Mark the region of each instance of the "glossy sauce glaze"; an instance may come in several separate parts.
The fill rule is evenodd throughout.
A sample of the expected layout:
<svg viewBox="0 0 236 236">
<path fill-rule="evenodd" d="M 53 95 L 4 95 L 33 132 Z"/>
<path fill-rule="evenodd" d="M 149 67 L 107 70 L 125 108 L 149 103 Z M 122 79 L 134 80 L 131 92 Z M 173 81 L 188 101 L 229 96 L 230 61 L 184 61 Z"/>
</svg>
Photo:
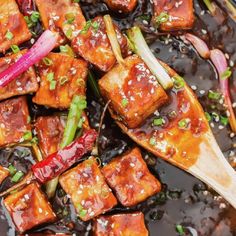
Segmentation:
<svg viewBox="0 0 236 236">
<path fill-rule="evenodd" d="M 118 205 L 111 213 L 130 212 L 140 209 L 145 215 L 145 219 L 151 236 L 167 236 L 177 235 L 175 225 L 180 224 L 186 227 L 186 235 L 211 236 L 236 236 L 236 211 L 204 184 L 195 178 L 155 157 L 143 151 L 144 156 L 150 170 L 162 182 L 162 192 L 152 197 L 135 207 L 127 209 Z M 146 36 L 157 57 L 161 59 L 178 72 L 194 90 L 205 110 L 211 113 L 212 107 L 206 94 L 209 89 L 215 90 L 218 86 L 216 73 L 210 63 L 200 58 L 192 47 L 184 44 L 178 37 L 151 33 L 150 27 L 139 16 L 144 15 L 151 16 L 151 5 L 145 1 L 141 1 L 132 15 L 126 17 L 119 15 L 112 15 L 122 29 L 127 29 L 135 22 L 141 25 L 144 30 L 148 32 Z M 200 36 L 213 48 L 219 48 L 229 55 L 230 61 L 236 61 L 236 25 L 225 13 L 216 19 L 207 13 L 202 1 L 194 1 L 196 21 L 193 31 L 196 35 Z M 30 231 L 37 232 L 41 235 L 43 230 L 51 230 L 55 232 L 74 233 L 78 235 L 88 235 L 91 229 L 90 222 L 84 223 L 77 219 L 74 209 L 62 189 L 58 189 L 56 196 L 51 202 L 60 220 L 56 223 Z M 103 163 L 107 163 L 114 157 L 135 145 L 114 123 L 107 114 L 100 140 L 100 157 Z M 7 167 L 9 162 L 26 173 L 34 161 L 28 149 L 18 147 L 14 150 L 10 148 L 1 151 L 0 164 Z M 218 122 L 211 122 L 215 136 L 226 158 L 233 164 L 236 138 L 231 134 L 229 127 L 222 129 Z M 82 1 L 81 6 L 87 19 L 109 12 L 105 4 L 92 1 Z M 88 109 L 92 126 L 97 127 L 102 107 L 91 95 L 92 91 L 88 90 L 89 105 Z M 0 210 L 0 235 L 16 235 L 14 228 L 3 206 Z M 32 117 L 36 117 L 43 114 L 51 114 L 51 110 L 32 105 L 31 109 Z M 231 79 L 231 93 L 236 102 L 236 81 Z M 6 179 L 1 186 L 1 191 L 11 185 L 10 180 Z M 28 154 L 23 157 L 20 151 L 27 150 Z M 236 76 L 236 70 L 233 70 L 232 78 Z"/>
</svg>

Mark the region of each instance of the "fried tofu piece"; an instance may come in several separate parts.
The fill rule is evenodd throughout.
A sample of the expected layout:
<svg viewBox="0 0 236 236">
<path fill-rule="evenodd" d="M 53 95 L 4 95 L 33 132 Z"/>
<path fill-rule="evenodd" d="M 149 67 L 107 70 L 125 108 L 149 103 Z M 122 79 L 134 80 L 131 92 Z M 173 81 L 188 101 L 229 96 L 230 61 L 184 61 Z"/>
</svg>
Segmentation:
<svg viewBox="0 0 236 236">
<path fill-rule="evenodd" d="M 83 60 L 74 58 L 62 53 L 50 53 L 47 57 L 50 61 L 50 63 L 45 63 L 43 60 L 39 63 L 38 69 L 40 74 L 41 79 L 40 83 L 40 87 L 32 101 L 40 105 L 44 105 L 50 107 L 62 109 L 65 109 L 69 107 L 74 94 L 85 96 L 86 88 L 86 82 L 88 70 L 87 67 L 87 63 Z M 46 64 L 51 64 L 47 66 Z"/>
<path fill-rule="evenodd" d="M 142 212 L 134 212 L 136 213 L 120 214 L 113 215 L 107 216 L 101 216 L 93 220 L 93 236 L 104 236 L 109 235 L 116 236 L 120 236 L 122 231 L 122 235 L 127 236 L 148 236 L 148 231 L 145 225 L 144 216 Z"/>
<path fill-rule="evenodd" d="M 164 31 L 168 31 L 181 30 L 190 29 L 193 27 L 194 21 L 194 17 L 193 0 L 185 0 L 181 1 L 171 0 L 153 0 L 154 8 L 154 22 L 158 21 L 158 17 L 161 17 L 161 14 L 166 13 L 168 17 L 167 21 L 164 22 L 160 24 L 160 29 Z"/>
<path fill-rule="evenodd" d="M 132 206 L 137 204 L 143 201 L 161 190 L 161 185 L 159 181 L 150 173 L 145 162 L 142 157 L 140 150 L 137 148 L 135 148 L 121 156 L 114 159 L 107 165 L 102 168 L 102 172 L 107 182 L 110 186 L 116 193 L 116 195 L 121 204 L 125 206 Z"/>
<path fill-rule="evenodd" d="M 137 5 L 138 1 L 136 0 L 104 0 L 104 1 L 108 6 L 108 7 L 114 11 L 121 13 L 128 13 L 132 12 Z"/>
<path fill-rule="evenodd" d="M 159 107 L 165 103 L 168 99 L 167 95 L 163 89 L 159 84 L 155 76 L 151 72 L 143 61 L 137 56 L 133 55 L 126 58 L 125 61 L 126 66 L 125 68 L 120 65 L 116 65 L 115 67 L 99 80 L 99 85 L 101 93 L 106 100 L 111 100 L 111 104 L 114 111 L 118 114 L 120 119 L 130 128 L 134 128 L 138 126 L 151 114 Z"/>
<path fill-rule="evenodd" d="M 37 91 L 38 90 L 38 86 L 37 77 L 35 73 L 34 67 L 30 67 L 27 71 L 23 73 L 17 78 L 8 84 L 7 86 L 0 88 L 0 100 L 6 99 L 17 95 L 22 95 L 32 93 Z M 0 58 L 0 72 L 4 71 L 5 70 L 10 66 L 16 62 L 25 52 L 26 54 L 26 50 L 24 50 L 16 54 L 12 54 L 12 55 Z"/>
<path fill-rule="evenodd" d="M 59 32 L 60 36 L 57 43 L 61 44 L 65 41 L 66 37 L 70 39 L 74 38 L 85 25 L 86 21 L 80 8 L 79 4 L 71 0 L 36 0 L 36 4 L 40 13 L 42 22 L 45 29 L 49 29 L 54 32 Z"/>
<path fill-rule="evenodd" d="M 96 67 L 105 72 L 110 70 L 116 62 L 115 56 L 112 50 L 110 42 L 106 33 L 106 29 L 103 17 L 100 16 L 95 18 L 90 23 L 87 23 L 88 29 L 86 30 L 82 30 L 76 38 L 72 42 L 72 46 L 75 52 L 77 53 L 86 60 L 95 65 Z M 126 56 L 128 52 L 127 45 L 127 40 L 121 33 L 115 25 L 116 32 L 118 40 L 121 47 L 122 54 Z"/>
<path fill-rule="evenodd" d="M 30 39 L 31 38 L 31 34 L 25 21 L 23 16 L 20 12 L 18 6 L 15 1 L 16 0 L 1 0 L 0 7 L 0 53 L 5 53 L 6 50 L 10 48 L 11 45 L 18 45 Z"/>
<path fill-rule="evenodd" d="M 57 116 L 46 116 L 44 117 L 38 117 L 35 124 L 37 135 L 39 142 L 39 146 L 42 152 L 44 157 L 46 157 L 51 154 L 57 151 L 58 151 L 60 143 L 62 139 L 65 125 L 65 120 L 64 122 L 63 117 Z"/>
<path fill-rule="evenodd" d="M 9 171 L 5 168 L 1 166 L 0 167 L 0 185 L 4 180 L 5 178 L 9 176 Z"/>
<path fill-rule="evenodd" d="M 32 183 L 21 190 L 8 196 L 4 201 L 4 203 L 17 229 L 21 233 L 34 227 L 44 223 L 53 222 L 56 218 L 55 214 L 52 209 L 49 203 L 44 195 L 41 191 L 36 183 Z"/>
<path fill-rule="evenodd" d="M 29 113 L 26 98 L 24 97 L 20 97 L 8 100 L 7 100 L 0 103 L 0 147 L 1 147 L 19 142 L 24 141 L 24 135 L 31 132 L 31 126 L 29 123 Z M 31 135 L 26 139 L 31 138 Z"/>
<path fill-rule="evenodd" d="M 77 212 L 79 217 L 84 221 L 89 220 L 99 215 L 104 213 L 110 209 L 118 203 L 104 179 L 97 164 L 96 159 L 92 157 L 78 165 L 74 168 L 68 171 L 61 176 L 59 180 L 60 183 L 65 192 L 70 196 L 74 206 Z"/>
</svg>

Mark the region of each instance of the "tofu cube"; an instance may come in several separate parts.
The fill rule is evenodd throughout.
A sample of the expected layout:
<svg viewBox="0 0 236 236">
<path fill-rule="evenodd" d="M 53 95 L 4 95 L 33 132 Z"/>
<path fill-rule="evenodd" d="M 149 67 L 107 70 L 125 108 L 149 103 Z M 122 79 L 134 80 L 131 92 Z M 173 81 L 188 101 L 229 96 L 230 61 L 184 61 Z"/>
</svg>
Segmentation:
<svg viewBox="0 0 236 236">
<path fill-rule="evenodd" d="M 113 160 L 107 165 L 102 168 L 102 172 L 107 182 L 110 186 L 116 193 L 116 195 L 121 204 L 125 206 L 133 206 L 143 201 L 161 190 L 161 185 L 159 181 L 150 173 L 145 162 L 142 158 L 141 151 L 137 148 L 135 148 L 130 151 L 122 156 L 118 157 Z"/>
<path fill-rule="evenodd" d="M 70 56 L 60 53 L 50 53 L 47 57 L 50 63 L 45 64 L 45 60 L 42 60 L 39 64 L 38 68 L 41 79 L 40 83 L 40 87 L 32 101 L 38 104 L 54 108 L 65 109 L 69 107 L 74 94 L 85 96 L 86 88 L 86 82 L 88 69 L 87 68 L 87 63 L 83 60 L 74 58 Z"/>
<path fill-rule="evenodd" d="M 99 215 L 104 213 L 110 209 L 117 204 L 117 201 L 110 189 L 106 183 L 103 176 L 100 171 L 95 158 L 90 158 L 65 173 L 60 177 L 59 181 L 62 187 L 66 193 L 70 196 L 74 206 L 77 212 L 79 217 L 84 221 L 89 220 Z"/>
<path fill-rule="evenodd" d="M 9 176 L 10 173 L 9 172 L 7 169 L 1 166 L 0 167 L 0 184 L 3 182 L 5 178 Z"/>
<path fill-rule="evenodd" d="M 58 40 L 58 44 L 65 42 L 66 38 L 70 39 L 74 38 L 85 25 L 86 21 L 80 8 L 79 4 L 71 0 L 46 0 L 48 1 L 42 0 L 35 0 L 36 4 L 40 13 L 41 18 L 43 25 L 45 29 L 49 29 L 54 32 L 59 32 L 60 36 Z"/>
<path fill-rule="evenodd" d="M 34 68 L 30 67 L 29 69 L 7 85 L 8 86 L 2 87 L 0 89 L 0 100 L 3 100 L 14 96 L 19 95 L 27 94 L 35 92 L 38 90 L 38 84 L 37 79 Z M 12 54 L 12 55 L 0 58 L 0 72 L 4 71 L 5 70 L 10 66 L 16 62 L 25 52 L 26 54 L 26 50 L 24 50 L 16 54 Z"/>
<path fill-rule="evenodd" d="M 8 100 L 6 100 L 0 103 L 0 147 L 1 147 L 19 142 L 26 141 L 23 139 L 31 139 L 31 126 L 29 123 L 29 113 L 26 98 L 24 97 L 17 97 L 19 98 L 15 98 Z"/>
<path fill-rule="evenodd" d="M 121 235 L 122 231 L 122 235 L 133 236 L 148 236 L 148 231 L 145 225 L 144 216 L 142 212 L 134 212 L 136 213 L 120 214 L 113 215 L 107 216 L 101 216 L 93 220 L 93 236 L 103 236 L 108 235 L 117 236 Z"/>
<path fill-rule="evenodd" d="M 153 0 L 154 8 L 154 21 L 158 23 L 158 19 L 164 14 L 162 13 L 166 13 L 168 17 L 166 21 L 160 24 L 160 29 L 164 31 L 168 31 L 181 30 L 190 29 L 193 27 L 194 21 L 194 17 L 193 0 L 185 0 L 181 1 L 171 0 Z"/>
<path fill-rule="evenodd" d="M 107 0 L 103 1 L 108 5 L 108 7 L 114 11 L 121 13 L 128 13 L 132 12 L 137 5 L 138 1 L 136 0 Z"/>
<path fill-rule="evenodd" d="M 53 222 L 56 218 L 55 214 L 52 209 L 49 203 L 44 195 L 40 190 L 36 183 L 32 183 L 21 190 L 8 196 L 4 201 L 4 203 L 18 231 L 22 233 L 27 230 L 44 223 Z"/>
<path fill-rule="evenodd" d="M 159 84 L 155 76 L 151 72 L 143 61 L 137 56 L 133 55 L 126 58 L 125 60 L 126 66 L 125 68 L 120 65 L 117 65 L 100 79 L 99 82 L 100 91 L 106 100 L 111 100 L 111 105 L 113 109 L 128 128 L 135 128 L 140 125 L 150 115 L 159 107 L 164 104 L 168 100 L 168 96 L 163 89 Z"/>
<path fill-rule="evenodd" d="M 106 33 L 106 29 L 103 17 L 100 16 L 95 18 L 90 23 L 87 23 L 88 29 L 81 31 L 76 38 L 72 40 L 72 46 L 75 52 L 77 53 L 86 60 L 95 65 L 96 67 L 105 72 L 110 70 L 116 62 L 115 56 L 112 50 L 110 42 Z M 121 33 L 115 25 L 116 32 L 118 40 L 121 47 L 122 54 L 125 55 L 127 54 L 127 41 L 125 37 Z"/>
<path fill-rule="evenodd" d="M 0 4 L 0 53 L 5 53 L 5 51 L 9 49 L 11 45 L 18 45 L 30 39 L 31 38 L 31 34 L 25 21 L 23 16 L 20 12 L 15 0 L 2 0 Z"/>
<path fill-rule="evenodd" d="M 42 152 L 44 157 L 46 157 L 51 154 L 57 151 L 58 151 L 60 143 L 62 139 L 65 125 L 65 121 L 63 117 L 57 116 L 47 116 L 43 117 L 38 117 L 35 124 L 37 135 L 39 142 L 39 146 Z"/>
</svg>

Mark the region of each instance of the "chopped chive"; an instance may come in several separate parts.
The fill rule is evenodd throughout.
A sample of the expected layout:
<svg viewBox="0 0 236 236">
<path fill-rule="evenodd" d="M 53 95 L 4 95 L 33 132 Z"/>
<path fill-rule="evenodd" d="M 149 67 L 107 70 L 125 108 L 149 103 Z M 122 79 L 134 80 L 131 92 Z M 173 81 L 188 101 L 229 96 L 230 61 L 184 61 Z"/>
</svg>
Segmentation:
<svg viewBox="0 0 236 236">
<path fill-rule="evenodd" d="M 150 15 L 142 15 L 138 17 L 140 20 L 150 21 L 151 18 Z"/>
<path fill-rule="evenodd" d="M 50 80 L 49 90 L 55 90 L 56 86 L 56 82 L 57 81 L 53 80 L 51 82 Z"/>
<path fill-rule="evenodd" d="M 85 217 L 87 213 L 87 210 L 83 208 L 81 204 L 78 204 L 77 209 L 78 213 L 80 217 Z"/>
<path fill-rule="evenodd" d="M 186 127 L 187 129 L 190 123 L 190 119 L 186 118 L 183 119 L 178 122 L 179 129 L 180 128 L 184 128 L 185 129 Z"/>
<path fill-rule="evenodd" d="M 51 72 L 47 74 L 47 80 L 50 82 L 54 80 L 54 74 L 55 73 Z"/>
<path fill-rule="evenodd" d="M 151 137 L 149 141 L 149 144 L 153 146 L 157 145 L 156 144 L 156 139 L 153 137 Z"/>
<path fill-rule="evenodd" d="M 13 176 L 17 171 L 17 169 L 11 164 L 8 168 L 9 171 L 11 176 Z"/>
<path fill-rule="evenodd" d="M 48 66 L 52 65 L 53 63 L 54 62 L 50 59 L 46 57 L 43 58 L 43 63 Z"/>
<path fill-rule="evenodd" d="M 222 125 L 227 126 L 229 122 L 229 121 L 228 117 L 222 116 L 220 116 L 220 121 Z"/>
<path fill-rule="evenodd" d="M 96 32 L 99 28 L 100 24 L 96 21 L 95 21 L 91 24 L 93 28 Z"/>
<path fill-rule="evenodd" d="M 22 137 L 24 141 L 28 140 L 32 138 L 32 135 L 31 131 L 26 131 L 23 135 L 23 137 Z"/>
<path fill-rule="evenodd" d="M 66 76 L 61 76 L 59 80 L 59 84 L 62 85 L 64 85 L 67 81 L 68 83 L 68 77 Z"/>
<path fill-rule="evenodd" d="M 69 28 L 66 32 L 66 34 L 67 38 L 71 38 L 72 36 L 72 32 L 73 34 L 72 28 Z"/>
<path fill-rule="evenodd" d="M 212 112 L 212 116 L 214 120 L 214 121 L 219 122 L 220 118 L 220 117 L 216 112 Z"/>
<path fill-rule="evenodd" d="M 88 31 L 92 23 L 91 19 L 90 21 L 89 19 L 86 23 L 86 25 L 84 27 L 80 32 L 80 34 L 86 34 Z"/>
<path fill-rule="evenodd" d="M 31 121 L 31 117 L 29 116 L 27 116 L 27 123 L 28 125 Z"/>
<path fill-rule="evenodd" d="M 40 17 L 40 13 L 36 11 L 33 11 L 30 17 L 30 19 L 33 23 L 37 23 Z"/>
<path fill-rule="evenodd" d="M 79 0 L 73 0 L 74 3 L 79 3 L 81 1 Z"/>
<path fill-rule="evenodd" d="M 20 180 L 24 175 L 25 174 L 21 171 L 17 171 L 11 179 L 12 182 L 16 183 L 20 181 Z"/>
<path fill-rule="evenodd" d="M 58 48 L 60 48 L 60 52 L 68 53 L 66 52 L 68 52 L 68 48 L 65 46 L 62 45 Z"/>
<path fill-rule="evenodd" d="M 161 24 L 167 22 L 169 20 L 169 16 L 166 12 L 162 12 L 155 18 L 155 22 L 158 28 L 160 25 Z"/>
<path fill-rule="evenodd" d="M 209 90 L 208 94 L 208 98 L 212 100 L 219 100 L 221 97 L 221 93 L 210 90 Z"/>
<path fill-rule="evenodd" d="M 208 122 L 212 120 L 210 119 L 212 119 L 210 114 L 207 112 L 205 112 L 205 116 Z"/>
<path fill-rule="evenodd" d="M 18 46 L 16 45 L 11 45 L 11 49 L 13 52 L 14 53 L 18 53 L 20 50 Z"/>
<path fill-rule="evenodd" d="M 6 34 L 5 33 L 5 38 L 9 40 L 11 40 L 14 36 L 11 31 L 8 30 Z"/>
<path fill-rule="evenodd" d="M 66 13 L 65 16 L 66 19 L 68 24 L 72 24 L 74 22 L 75 18 L 75 14 L 71 12 L 70 13 Z"/>
<path fill-rule="evenodd" d="M 184 233 L 184 229 L 182 225 L 177 224 L 176 227 L 176 231 L 177 231 L 179 235 L 183 235 Z"/>
<path fill-rule="evenodd" d="M 24 19 L 27 24 L 28 28 L 30 28 L 34 25 L 29 16 L 24 16 Z"/>
<path fill-rule="evenodd" d="M 165 124 L 165 120 L 161 117 L 159 118 L 157 118 L 153 120 L 153 125 L 156 126 L 163 126 Z"/>
<path fill-rule="evenodd" d="M 174 118 L 177 116 L 177 112 L 173 110 L 174 111 L 172 111 L 168 113 L 168 117 L 173 119 Z"/>
<path fill-rule="evenodd" d="M 229 67 L 220 75 L 220 79 L 223 80 L 227 79 L 231 76 L 232 72 Z"/>
<path fill-rule="evenodd" d="M 31 143 L 36 144 L 38 144 L 38 138 L 37 137 L 33 137 L 31 141 Z"/>
<path fill-rule="evenodd" d="M 123 98 L 121 102 L 122 106 L 125 107 L 128 105 L 128 100 L 125 98 Z"/>
<path fill-rule="evenodd" d="M 178 76 L 174 76 L 173 78 L 174 80 L 174 87 L 175 89 L 179 89 L 183 88 L 185 83 L 183 78 L 177 75 Z"/>
</svg>

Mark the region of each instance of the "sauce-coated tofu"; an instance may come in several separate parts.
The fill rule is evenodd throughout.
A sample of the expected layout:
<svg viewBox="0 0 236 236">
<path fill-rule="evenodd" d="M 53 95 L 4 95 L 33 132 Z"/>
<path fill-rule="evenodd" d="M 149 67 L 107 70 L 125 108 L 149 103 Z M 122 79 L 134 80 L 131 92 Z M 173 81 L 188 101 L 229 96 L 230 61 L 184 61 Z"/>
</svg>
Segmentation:
<svg viewBox="0 0 236 236">
<path fill-rule="evenodd" d="M 154 21 L 164 13 L 167 13 L 168 17 L 167 21 L 164 22 L 160 24 L 160 29 L 164 31 L 182 30 L 187 29 L 191 29 L 193 25 L 194 21 L 193 0 L 184 0 L 180 1 L 172 0 L 153 0 L 154 8 Z"/>
<path fill-rule="evenodd" d="M 36 92 L 38 89 L 38 84 L 37 79 L 34 68 L 30 67 L 27 71 L 22 74 L 17 78 L 11 82 L 6 86 L 2 88 L 0 88 L 0 100 L 6 99 L 17 95 L 21 95 Z M 11 65 L 15 63 L 26 51 L 27 50 L 24 50 L 16 54 L 12 54 L 12 55 L 0 58 L 0 72 L 4 71 L 5 70 Z"/>
<path fill-rule="evenodd" d="M 47 57 L 50 61 L 50 66 L 42 60 L 39 64 L 39 67 L 38 67 L 41 79 L 40 83 L 40 87 L 32 101 L 38 104 L 55 108 L 64 109 L 69 107 L 74 94 L 85 96 L 86 89 L 87 69 L 87 63 L 83 60 L 74 58 L 70 56 L 60 53 L 50 53 Z"/>
<path fill-rule="evenodd" d="M 42 152 L 44 157 L 46 157 L 51 154 L 57 151 L 58 151 L 60 143 L 62 139 L 65 125 L 65 121 L 63 117 L 57 116 L 47 116 L 43 117 L 38 117 L 36 121 L 35 126 L 37 132 L 37 136 L 39 141 L 39 146 Z"/>
<path fill-rule="evenodd" d="M 134 55 L 126 58 L 124 63 L 126 64 L 125 68 L 120 65 L 116 65 L 115 67 L 99 80 L 99 86 L 102 94 L 106 100 L 111 100 L 111 104 L 113 109 L 119 116 L 126 125 L 130 128 L 134 128 L 138 126 L 151 114 L 159 107 L 165 103 L 168 98 L 166 93 L 158 83 L 156 77 L 152 75 L 150 71 L 146 65 L 138 56 Z"/>
<path fill-rule="evenodd" d="M 108 6 L 111 9 L 117 12 L 122 13 L 129 13 L 133 11 L 136 6 L 138 1 L 136 0 L 104 0 L 104 1 Z"/>
<path fill-rule="evenodd" d="M 100 171 L 95 158 L 90 158 L 65 173 L 60 177 L 59 181 L 62 187 L 66 193 L 70 196 L 74 206 L 77 212 L 79 217 L 84 221 L 89 220 L 99 215 L 104 213 L 110 209 L 117 204 L 117 201 L 110 189 L 106 183 L 103 176 Z"/>
<path fill-rule="evenodd" d="M 49 29 L 52 31 L 61 33 L 58 41 L 59 45 L 64 42 L 66 38 L 70 39 L 74 38 L 85 25 L 86 21 L 78 3 L 73 2 L 73 0 L 36 0 L 36 4 L 39 10 L 43 25 L 45 29 Z"/>
<path fill-rule="evenodd" d="M 1 0 L 0 3 L 0 53 L 3 52 L 4 54 L 6 50 L 10 48 L 11 45 L 18 45 L 30 39 L 31 38 L 31 34 L 25 21 L 23 16 L 20 12 L 16 3 L 15 0 Z"/>
<path fill-rule="evenodd" d="M 107 182 L 110 186 L 116 192 L 116 196 L 123 206 L 132 206 L 143 201 L 161 190 L 161 185 L 159 181 L 150 173 L 145 162 L 142 157 L 140 150 L 137 148 L 135 148 L 121 156 L 114 159 L 107 165 L 103 167 L 102 172 L 105 177 Z"/>
<path fill-rule="evenodd" d="M 27 104 L 26 99 L 25 97 L 19 97 L 13 99 L 7 100 L 0 103 L 0 147 L 7 145 L 12 144 L 19 142 L 24 141 L 24 135 L 30 132 L 31 132 L 31 126 L 29 123 L 29 113 Z M 27 137 L 30 138 L 32 137 Z"/>
<path fill-rule="evenodd" d="M 4 201 L 4 203 L 18 231 L 22 233 L 23 232 L 41 224 L 50 222 L 55 221 L 56 217 L 50 205 L 36 183 L 31 183 L 31 184 L 19 191 L 8 196 Z"/>
<path fill-rule="evenodd" d="M 72 46 L 75 52 L 77 53 L 86 60 L 93 64 L 101 70 L 106 71 L 110 70 L 116 62 L 116 59 L 112 50 L 110 42 L 106 33 L 106 29 L 103 17 L 100 16 L 93 19 L 90 23 L 90 27 L 85 31 L 81 31 L 77 37 L 72 41 Z M 118 40 L 121 47 L 122 54 L 125 55 L 127 54 L 127 41 L 125 37 L 121 33 L 115 25 L 116 32 Z"/>
<path fill-rule="evenodd" d="M 0 184 L 3 182 L 5 178 L 9 176 L 9 171 L 3 167 L 1 165 L 0 167 Z"/>
<path fill-rule="evenodd" d="M 119 214 L 107 216 L 101 216 L 95 219 L 94 218 L 93 227 L 93 236 L 118 236 L 122 235 L 127 236 L 148 236 L 148 231 L 145 225 L 144 216 L 142 212 L 135 212 L 137 213 Z"/>
</svg>

